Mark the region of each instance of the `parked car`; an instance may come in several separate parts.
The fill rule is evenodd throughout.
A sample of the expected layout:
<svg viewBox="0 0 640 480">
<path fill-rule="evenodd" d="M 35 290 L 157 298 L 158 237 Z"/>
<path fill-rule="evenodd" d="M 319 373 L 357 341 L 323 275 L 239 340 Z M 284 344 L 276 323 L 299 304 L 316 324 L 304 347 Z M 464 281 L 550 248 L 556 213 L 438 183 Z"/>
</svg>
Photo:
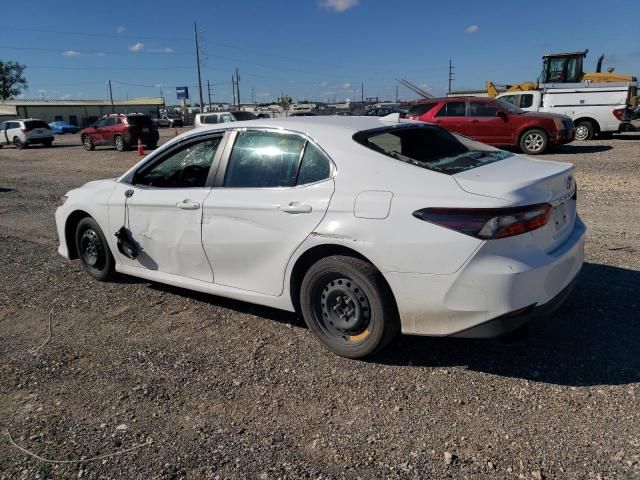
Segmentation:
<svg viewBox="0 0 640 480">
<path fill-rule="evenodd" d="M 257 118 L 263 118 L 261 119 L 267 118 L 271 118 L 271 115 L 267 113 L 258 113 L 257 116 Z"/>
<path fill-rule="evenodd" d="M 184 125 L 182 118 L 178 114 L 174 114 L 170 113 L 171 114 L 165 114 L 160 117 L 157 123 L 159 127 L 167 127 L 172 128 L 183 127 Z"/>
<path fill-rule="evenodd" d="M 548 113 L 527 112 L 506 101 L 490 98 L 462 97 L 450 97 L 423 101 L 412 106 L 407 113 L 407 118 L 434 123 L 454 132 L 460 133 L 487 144 L 495 146 L 519 147 L 526 154 L 542 154 L 551 146 L 563 145 L 574 140 L 575 128 L 572 120 L 564 115 Z"/>
<path fill-rule="evenodd" d="M 52 133 L 59 134 L 72 133 L 72 134 L 80 132 L 81 130 L 79 127 L 63 121 L 56 121 L 48 124 L 51 129 Z"/>
<path fill-rule="evenodd" d="M 120 152 L 124 151 L 137 144 L 139 138 L 147 148 L 155 148 L 158 142 L 159 136 L 157 128 L 148 115 L 138 114 L 112 114 L 103 116 L 93 126 L 83 129 L 81 133 L 81 140 L 86 150 L 94 150 L 96 146 L 103 145 L 110 145 L 115 146 L 116 150 Z"/>
<path fill-rule="evenodd" d="M 295 113 L 291 113 L 287 116 L 294 117 L 299 117 L 312 116 L 316 116 L 316 114 L 311 112 L 293 112 Z"/>
<path fill-rule="evenodd" d="M 381 117 L 389 115 L 395 113 L 399 113 L 401 118 L 405 117 L 408 111 L 399 108 L 393 107 L 377 107 L 368 110 L 363 114 L 366 116 L 377 116 Z"/>
<path fill-rule="evenodd" d="M 577 214 L 575 167 L 568 163 L 535 160 L 491 147 L 431 124 L 362 116 L 346 117 L 321 116 L 303 119 L 295 117 L 247 121 L 191 130 L 153 152 L 118 178 L 91 182 L 64 195 L 55 214 L 61 256 L 79 259 L 87 273 L 99 281 L 110 280 L 116 272 L 198 291 L 300 313 L 314 335 L 331 351 L 352 358 L 364 357 L 383 347 L 398 333 L 466 337 L 494 337 L 520 327 L 533 317 L 552 310 L 566 298 L 583 263 L 585 228 Z"/>
<path fill-rule="evenodd" d="M 44 121 L 37 119 L 22 119 L 20 120 L 10 120 L 0 124 L 0 141 L 3 141 L 6 145 L 13 144 L 18 149 L 22 149 L 34 144 L 40 144 L 51 148 L 54 138 L 51 128 Z"/>
<path fill-rule="evenodd" d="M 197 114 L 194 121 L 194 127 L 199 127 L 205 125 L 225 123 L 243 120 L 251 120 L 259 118 L 251 112 L 235 111 L 233 112 L 212 112 Z"/>
</svg>

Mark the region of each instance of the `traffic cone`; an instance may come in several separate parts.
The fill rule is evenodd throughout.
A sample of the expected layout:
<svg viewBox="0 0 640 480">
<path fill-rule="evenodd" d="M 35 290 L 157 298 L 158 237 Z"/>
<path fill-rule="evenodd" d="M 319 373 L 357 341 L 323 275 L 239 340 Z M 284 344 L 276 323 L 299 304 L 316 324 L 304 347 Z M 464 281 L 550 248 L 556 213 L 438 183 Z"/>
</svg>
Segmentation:
<svg viewBox="0 0 640 480">
<path fill-rule="evenodd" d="M 138 140 L 137 151 L 137 155 L 140 157 L 144 156 L 144 147 L 140 137 Z"/>
</svg>

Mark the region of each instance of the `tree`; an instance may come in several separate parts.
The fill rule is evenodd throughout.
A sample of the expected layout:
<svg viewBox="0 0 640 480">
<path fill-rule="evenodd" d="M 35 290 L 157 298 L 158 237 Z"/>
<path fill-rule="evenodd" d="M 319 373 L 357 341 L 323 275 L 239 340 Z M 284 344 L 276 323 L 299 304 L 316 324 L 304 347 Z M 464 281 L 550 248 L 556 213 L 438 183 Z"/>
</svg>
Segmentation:
<svg viewBox="0 0 640 480">
<path fill-rule="evenodd" d="M 23 74 L 26 66 L 15 62 L 6 62 L 0 61 L 0 100 L 4 101 L 5 100 L 10 99 L 20 94 L 22 90 L 27 89 L 27 82 Z"/>
</svg>

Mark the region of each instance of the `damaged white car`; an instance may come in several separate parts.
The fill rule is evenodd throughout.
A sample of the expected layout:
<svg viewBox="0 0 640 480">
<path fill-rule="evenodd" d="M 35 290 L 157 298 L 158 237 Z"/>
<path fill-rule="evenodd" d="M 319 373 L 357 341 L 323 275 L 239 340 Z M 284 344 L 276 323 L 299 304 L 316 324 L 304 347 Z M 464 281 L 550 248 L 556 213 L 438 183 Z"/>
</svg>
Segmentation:
<svg viewBox="0 0 640 480">
<path fill-rule="evenodd" d="M 502 335 L 524 325 L 532 316 L 552 310 L 565 299 L 583 263 L 585 227 L 576 213 L 577 189 L 571 164 L 531 159 L 493 148 L 426 123 L 384 117 L 319 117 L 255 120 L 192 130 L 163 145 L 119 178 L 91 182 L 62 196 L 56 215 L 60 254 L 69 259 L 79 258 L 87 272 L 97 280 L 109 280 L 118 272 L 180 287 L 291 311 L 298 311 L 317 338 L 334 353 L 353 358 L 364 357 L 385 346 L 397 333 L 442 336 L 487 337 Z"/>
</svg>

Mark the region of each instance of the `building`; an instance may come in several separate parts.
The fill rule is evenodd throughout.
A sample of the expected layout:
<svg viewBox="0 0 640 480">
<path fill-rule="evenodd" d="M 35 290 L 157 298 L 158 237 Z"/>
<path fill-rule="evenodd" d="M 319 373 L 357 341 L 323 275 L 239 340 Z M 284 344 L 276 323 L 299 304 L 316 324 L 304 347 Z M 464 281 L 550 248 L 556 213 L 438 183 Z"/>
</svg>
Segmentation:
<svg viewBox="0 0 640 480">
<path fill-rule="evenodd" d="M 61 120 L 83 127 L 91 124 L 103 115 L 111 113 L 142 113 L 157 117 L 160 109 L 164 107 L 164 97 L 151 97 L 149 98 L 137 98 L 124 100 L 98 100 L 11 100 L 0 102 L 0 121 L 25 118 L 38 118 L 48 123 Z"/>
</svg>

